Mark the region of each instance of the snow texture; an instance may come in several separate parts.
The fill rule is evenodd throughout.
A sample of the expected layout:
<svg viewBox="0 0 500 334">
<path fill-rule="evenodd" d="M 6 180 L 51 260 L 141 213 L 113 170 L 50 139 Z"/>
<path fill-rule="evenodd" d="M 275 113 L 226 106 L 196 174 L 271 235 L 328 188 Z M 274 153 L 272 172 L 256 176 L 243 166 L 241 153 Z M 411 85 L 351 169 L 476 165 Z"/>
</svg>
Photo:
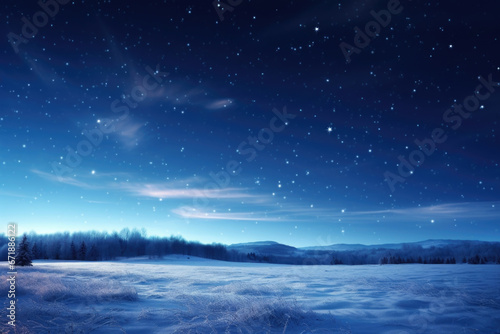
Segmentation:
<svg viewBox="0 0 500 334">
<path fill-rule="evenodd" d="M 34 261 L 34 267 L 18 268 L 16 292 L 17 299 L 16 332 L 6 323 L 6 303 L 2 306 L 0 329 L 2 333 L 246 333 L 367 333 L 394 334 L 419 333 L 500 333 L 500 265 L 433 265 L 297 266 L 223 262 L 183 256 L 169 256 L 160 261 L 140 258 L 109 262 L 53 261 Z M 5 273 L 0 282 L 0 287 L 6 296 L 8 288 Z M 7 273 L 7 267 L 2 265 L 2 272 Z"/>
</svg>

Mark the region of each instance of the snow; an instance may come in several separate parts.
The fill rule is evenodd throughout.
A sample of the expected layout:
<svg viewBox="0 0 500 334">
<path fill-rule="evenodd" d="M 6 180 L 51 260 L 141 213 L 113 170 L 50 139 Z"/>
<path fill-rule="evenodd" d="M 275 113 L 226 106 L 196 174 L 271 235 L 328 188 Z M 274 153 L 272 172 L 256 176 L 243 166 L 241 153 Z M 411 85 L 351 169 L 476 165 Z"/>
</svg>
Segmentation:
<svg viewBox="0 0 500 334">
<path fill-rule="evenodd" d="M 418 333 L 500 333 L 500 265 L 431 265 L 295 266 L 248 263 L 233 263 L 182 256 L 168 256 L 161 260 L 139 258 L 108 262 L 55 261 L 34 261 L 34 267 L 18 269 L 16 293 L 18 297 L 16 320 L 18 333 L 176 333 L 370 333 L 393 334 Z M 6 265 L 2 264 L 1 290 L 7 295 Z M 0 329 L 3 334 L 8 328 L 5 307 L 2 307 Z"/>
<path fill-rule="evenodd" d="M 256 242 L 237 244 L 233 244 L 228 246 L 228 250 L 235 250 L 243 254 L 245 254 L 253 252 L 262 255 L 278 255 L 276 256 L 285 255 L 292 256 L 298 254 L 302 254 L 299 250 L 294 247 L 270 241 L 266 241 L 262 242 Z"/>
</svg>

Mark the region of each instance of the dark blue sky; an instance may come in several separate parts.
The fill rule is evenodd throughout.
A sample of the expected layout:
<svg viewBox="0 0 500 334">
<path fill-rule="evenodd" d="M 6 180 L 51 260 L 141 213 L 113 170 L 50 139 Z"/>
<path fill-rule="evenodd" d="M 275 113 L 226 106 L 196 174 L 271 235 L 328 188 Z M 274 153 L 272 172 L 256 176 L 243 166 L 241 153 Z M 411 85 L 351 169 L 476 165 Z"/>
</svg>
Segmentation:
<svg viewBox="0 0 500 334">
<path fill-rule="evenodd" d="M 0 209 L 2 220 L 18 222 L 21 231 L 49 232 L 146 228 L 150 235 L 179 234 L 192 241 L 234 243 L 269 239 L 299 247 L 337 243 L 378 243 L 415 241 L 434 238 L 500 240 L 500 168 L 499 164 L 500 68 L 500 30 L 497 19 L 500 3 L 486 0 L 479 5 L 457 5 L 455 1 L 426 2 L 398 1 L 237 1 L 221 3 L 223 21 L 211 1 L 101 1 L 47 2 L 45 13 L 36 1 L 8 1 L 2 2 L 2 34 L 0 78 Z"/>
</svg>

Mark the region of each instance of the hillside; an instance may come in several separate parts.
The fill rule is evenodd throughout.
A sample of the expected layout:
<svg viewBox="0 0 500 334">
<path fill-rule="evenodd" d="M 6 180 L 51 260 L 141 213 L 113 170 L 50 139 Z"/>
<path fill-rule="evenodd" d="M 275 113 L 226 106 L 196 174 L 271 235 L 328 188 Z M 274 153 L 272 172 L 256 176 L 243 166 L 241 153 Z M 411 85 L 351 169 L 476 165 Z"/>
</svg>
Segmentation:
<svg viewBox="0 0 500 334">
<path fill-rule="evenodd" d="M 355 244 L 335 244 L 327 246 L 318 246 L 298 248 L 270 241 L 236 244 L 228 246 L 228 250 L 233 250 L 243 254 L 247 254 L 247 258 L 252 261 L 293 264 L 372 264 L 427 263 L 431 264 L 448 263 L 470 263 L 474 264 L 493 263 L 500 263 L 500 242 L 494 242 L 463 240 L 430 239 L 418 242 L 371 245 Z"/>
</svg>

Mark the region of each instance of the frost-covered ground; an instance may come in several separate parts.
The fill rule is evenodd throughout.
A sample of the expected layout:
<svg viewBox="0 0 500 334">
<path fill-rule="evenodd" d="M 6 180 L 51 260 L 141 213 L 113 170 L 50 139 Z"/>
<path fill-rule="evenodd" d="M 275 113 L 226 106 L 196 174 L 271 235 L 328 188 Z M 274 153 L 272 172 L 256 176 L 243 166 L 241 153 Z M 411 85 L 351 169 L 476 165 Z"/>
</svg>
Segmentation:
<svg viewBox="0 0 500 334">
<path fill-rule="evenodd" d="M 300 266 L 230 263 L 177 256 L 171 256 L 161 260 L 138 259 L 110 262 L 37 261 L 32 268 L 18 269 L 17 293 L 18 297 L 16 333 L 378 333 L 394 334 L 413 333 L 500 333 L 500 265 L 417 265 L 355 266 Z M 2 264 L 0 288 L 4 293 L 0 329 L 3 333 L 8 331 L 6 313 L 7 297 L 6 266 Z"/>
</svg>

